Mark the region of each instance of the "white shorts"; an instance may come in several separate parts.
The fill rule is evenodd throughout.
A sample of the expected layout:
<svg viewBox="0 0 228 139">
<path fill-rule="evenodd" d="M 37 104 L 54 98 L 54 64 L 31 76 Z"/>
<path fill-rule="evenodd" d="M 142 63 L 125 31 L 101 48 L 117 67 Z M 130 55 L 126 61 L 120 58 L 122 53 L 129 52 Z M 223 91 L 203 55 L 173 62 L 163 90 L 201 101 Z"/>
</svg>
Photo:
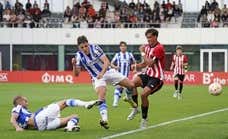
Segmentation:
<svg viewBox="0 0 228 139">
<path fill-rule="evenodd" d="M 116 85 L 121 81 L 126 78 L 126 77 L 114 69 L 111 69 L 107 71 L 106 72 L 103 77 L 104 78 L 99 79 L 93 78 L 93 84 L 95 89 L 98 87 L 102 86 L 106 86 L 107 84 L 108 83 L 114 85 Z"/>
<path fill-rule="evenodd" d="M 60 108 L 58 104 L 51 104 L 46 107 L 45 107 L 40 111 L 36 114 L 35 115 L 34 119 L 35 123 L 36 126 L 38 130 L 43 131 L 43 130 L 47 130 L 58 129 L 56 128 L 60 127 Z"/>
</svg>

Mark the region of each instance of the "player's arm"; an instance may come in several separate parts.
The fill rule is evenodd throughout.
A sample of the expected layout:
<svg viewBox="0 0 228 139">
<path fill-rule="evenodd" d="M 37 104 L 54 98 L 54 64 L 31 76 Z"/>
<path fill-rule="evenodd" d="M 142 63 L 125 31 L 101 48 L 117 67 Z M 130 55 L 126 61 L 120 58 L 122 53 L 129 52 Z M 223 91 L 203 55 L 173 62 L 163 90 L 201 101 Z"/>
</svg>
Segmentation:
<svg viewBox="0 0 228 139">
<path fill-rule="evenodd" d="M 138 69 L 136 68 L 142 69 L 140 68 L 145 68 L 147 65 L 145 61 L 145 47 L 146 46 L 142 45 L 139 47 L 140 54 L 141 52 L 141 57 L 143 58 L 142 62 L 137 64 L 136 62 L 133 66 L 132 64 L 132 68 Z"/>
<path fill-rule="evenodd" d="M 73 74 L 75 76 L 79 76 L 80 70 L 81 72 L 81 67 L 77 65 L 77 61 L 76 58 L 72 58 Z"/>
<path fill-rule="evenodd" d="M 149 66 L 149 67 L 156 63 L 157 63 L 158 59 L 155 55 L 153 58 L 144 58 L 144 60 L 147 66 Z"/>
<path fill-rule="evenodd" d="M 112 68 L 116 69 L 117 70 L 120 68 L 116 65 L 117 59 L 117 55 L 115 55 L 111 62 L 111 64 L 110 64 Z"/>
<path fill-rule="evenodd" d="M 130 59 L 131 65 L 131 69 L 133 72 L 137 72 L 136 63 L 137 65 L 136 60 L 132 53 L 130 53 Z"/>
<path fill-rule="evenodd" d="M 171 72 L 172 71 L 175 65 L 174 62 L 174 55 L 172 58 L 172 62 L 170 68 Z"/>
<path fill-rule="evenodd" d="M 120 68 L 113 63 L 111 63 L 111 67 L 117 70 Z"/>
<path fill-rule="evenodd" d="M 10 122 L 16 130 L 17 131 L 23 131 L 24 129 L 19 126 L 16 120 L 17 119 L 19 115 L 16 113 L 12 112 L 10 120 Z"/>
<path fill-rule="evenodd" d="M 183 69 L 184 67 L 185 72 L 189 71 L 188 70 L 188 59 L 186 55 L 184 57 Z"/>
<path fill-rule="evenodd" d="M 105 73 L 110 65 L 110 62 L 106 55 L 102 55 L 100 58 L 103 63 L 102 70 L 98 76 L 97 75 L 97 79 L 98 79 L 102 78 Z"/>
</svg>

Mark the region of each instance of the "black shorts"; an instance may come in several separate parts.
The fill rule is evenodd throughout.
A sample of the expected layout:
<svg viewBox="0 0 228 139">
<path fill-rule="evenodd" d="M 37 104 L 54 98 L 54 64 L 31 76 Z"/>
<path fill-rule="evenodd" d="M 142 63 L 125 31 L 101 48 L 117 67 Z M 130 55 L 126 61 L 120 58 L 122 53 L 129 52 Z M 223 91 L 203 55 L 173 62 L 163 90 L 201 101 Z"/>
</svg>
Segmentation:
<svg viewBox="0 0 228 139">
<path fill-rule="evenodd" d="M 177 74 L 173 77 L 175 78 L 179 78 L 178 79 L 183 82 L 185 77 L 184 73 L 183 75 L 179 74 Z"/>
<path fill-rule="evenodd" d="M 152 92 L 150 93 L 152 94 L 160 89 L 161 89 L 161 88 L 163 85 L 163 81 L 158 78 L 148 76 L 147 74 L 141 74 L 139 75 L 138 75 L 142 81 L 142 88 L 146 87 L 146 86 L 150 88 L 151 88 Z"/>
</svg>

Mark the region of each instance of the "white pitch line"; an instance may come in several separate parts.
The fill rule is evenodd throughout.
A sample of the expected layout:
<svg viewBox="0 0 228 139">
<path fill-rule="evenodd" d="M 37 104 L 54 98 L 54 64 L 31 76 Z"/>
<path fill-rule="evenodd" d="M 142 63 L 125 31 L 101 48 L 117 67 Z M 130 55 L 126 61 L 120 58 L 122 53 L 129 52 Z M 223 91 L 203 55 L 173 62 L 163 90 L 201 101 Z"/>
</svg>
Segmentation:
<svg viewBox="0 0 228 139">
<path fill-rule="evenodd" d="M 223 108 L 225 109 L 221 109 L 213 111 L 200 114 L 184 118 L 173 120 L 169 121 L 154 125 L 148 127 L 144 129 L 139 129 L 141 128 L 137 129 L 128 131 L 115 134 L 108 136 L 100 138 L 103 139 L 110 139 L 126 135 L 131 134 L 138 132 L 143 131 L 154 128 L 163 126 L 168 125 L 173 123 L 182 122 L 180 121 L 185 121 L 197 118 L 202 117 L 213 114 L 221 112 L 226 111 L 228 110 L 228 108 Z"/>
</svg>

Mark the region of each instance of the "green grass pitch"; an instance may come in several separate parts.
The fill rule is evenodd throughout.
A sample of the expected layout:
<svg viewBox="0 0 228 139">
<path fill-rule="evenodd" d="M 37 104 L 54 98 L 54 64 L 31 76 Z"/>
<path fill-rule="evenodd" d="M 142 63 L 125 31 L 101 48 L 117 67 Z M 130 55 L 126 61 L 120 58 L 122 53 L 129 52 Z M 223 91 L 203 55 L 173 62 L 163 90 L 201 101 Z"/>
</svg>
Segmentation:
<svg viewBox="0 0 228 139">
<path fill-rule="evenodd" d="M 137 129 L 139 125 L 141 114 L 137 115 L 135 119 L 131 121 L 127 121 L 126 119 L 131 110 L 129 108 L 128 104 L 122 101 L 119 102 L 119 107 L 115 108 L 111 107 L 114 88 L 110 86 L 108 87 L 107 100 L 109 112 L 109 120 L 110 130 L 105 130 L 99 126 L 99 122 L 100 116 L 96 107 L 90 110 L 82 108 L 67 108 L 62 112 L 62 116 L 64 116 L 75 113 L 80 116 L 80 120 L 81 132 L 74 132 L 66 133 L 61 129 L 53 131 L 46 131 L 42 132 L 34 131 L 16 132 L 9 122 L 10 114 L 12 107 L 12 98 L 16 95 L 23 95 L 28 97 L 29 101 L 29 109 L 33 112 L 43 106 L 62 99 L 71 98 L 76 98 L 84 100 L 92 100 L 97 98 L 95 93 L 91 85 L 86 85 L 78 84 L 74 85 L 58 84 L 5 84 L 0 84 L 0 131 L 2 139 L 88 139 L 99 138 L 126 131 Z M 149 125 L 153 125 L 171 120 L 178 119 L 228 107 L 228 87 L 223 86 L 223 93 L 219 96 L 213 96 L 209 95 L 207 86 L 184 86 L 184 98 L 180 101 L 172 97 L 173 90 L 173 86 L 164 85 L 162 89 L 157 93 L 149 98 L 150 99 L 149 118 Z M 139 132 L 132 134 L 119 137 L 119 138 L 134 139 L 194 139 L 228 139 L 228 111 L 222 112 L 195 119 L 176 123 Z"/>
</svg>

